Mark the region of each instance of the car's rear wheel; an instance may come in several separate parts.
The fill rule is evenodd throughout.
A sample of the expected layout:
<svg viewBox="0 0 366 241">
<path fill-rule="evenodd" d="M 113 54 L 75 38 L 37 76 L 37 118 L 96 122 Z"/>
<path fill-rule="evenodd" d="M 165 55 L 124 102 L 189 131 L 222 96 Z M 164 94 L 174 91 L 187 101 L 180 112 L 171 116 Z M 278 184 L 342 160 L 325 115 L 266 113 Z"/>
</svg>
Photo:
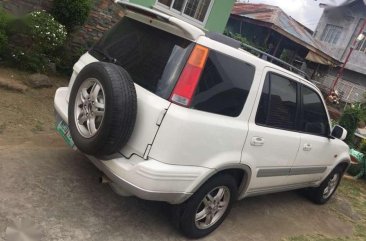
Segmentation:
<svg viewBox="0 0 366 241">
<path fill-rule="evenodd" d="M 184 235 L 190 238 L 200 238 L 207 235 L 212 232 L 222 223 L 229 213 L 233 203 L 237 197 L 237 186 L 235 180 L 232 176 L 225 174 L 214 177 L 206 183 L 186 202 L 177 207 L 178 219 L 178 226 Z"/>
<path fill-rule="evenodd" d="M 87 154 L 99 156 L 109 155 L 116 152 L 127 143 L 132 134 L 136 120 L 137 110 L 137 100 L 135 88 L 132 80 L 128 73 L 122 67 L 109 63 L 98 62 L 86 65 L 78 75 L 73 85 L 70 95 L 69 108 L 68 112 L 69 120 L 70 133 L 74 142 L 78 149 Z"/>
</svg>

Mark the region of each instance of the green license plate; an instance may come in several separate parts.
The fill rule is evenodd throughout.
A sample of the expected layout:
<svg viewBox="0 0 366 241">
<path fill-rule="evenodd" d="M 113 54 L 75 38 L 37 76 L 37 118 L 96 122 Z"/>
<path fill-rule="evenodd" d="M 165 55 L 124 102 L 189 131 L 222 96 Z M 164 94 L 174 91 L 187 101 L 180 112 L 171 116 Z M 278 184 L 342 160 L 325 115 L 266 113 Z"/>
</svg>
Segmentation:
<svg viewBox="0 0 366 241">
<path fill-rule="evenodd" d="M 69 129 L 68 125 L 60 118 L 57 118 L 56 116 L 56 128 L 57 132 L 61 135 L 67 144 L 74 149 L 76 149 L 74 142 L 72 139 Z"/>
</svg>

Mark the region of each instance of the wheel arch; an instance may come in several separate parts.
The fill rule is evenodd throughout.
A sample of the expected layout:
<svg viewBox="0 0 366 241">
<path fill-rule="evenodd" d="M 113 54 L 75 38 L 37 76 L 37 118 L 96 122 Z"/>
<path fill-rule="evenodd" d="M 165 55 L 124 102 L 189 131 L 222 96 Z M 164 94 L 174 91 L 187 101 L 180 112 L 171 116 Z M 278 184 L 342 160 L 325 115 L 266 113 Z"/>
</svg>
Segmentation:
<svg viewBox="0 0 366 241">
<path fill-rule="evenodd" d="M 334 169 L 339 167 L 343 170 L 343 174 L 347 171 L 350 166 L 350 161 L 351 163 L 350 159 L 342 159 L 335 167 Z"/>
<path fill-rule="evenodd" d="M 226 174 L 233 176 L 237 184 L 238 190 L 238 197 L 242 196 L 242 194 L 247 190 L 251 178 L 252 172 L 249 166 L 242 164 L 234 164 L 232 165 L 227 165 L 216 169 L 208 175 L 201 181 L 199 185 L 196 186 L 192 192 L 196 192 L 203 184 L 219 175 Z"/>
</svg>

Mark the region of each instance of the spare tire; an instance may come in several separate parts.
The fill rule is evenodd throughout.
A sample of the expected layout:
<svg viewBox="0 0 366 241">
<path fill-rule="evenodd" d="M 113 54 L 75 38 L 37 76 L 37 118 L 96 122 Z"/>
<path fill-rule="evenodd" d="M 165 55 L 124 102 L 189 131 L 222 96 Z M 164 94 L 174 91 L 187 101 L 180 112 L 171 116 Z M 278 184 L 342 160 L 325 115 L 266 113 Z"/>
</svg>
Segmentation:
<svg viewBox="0 0 366 241">
<path fill-rule="evenodd" d="M 84 67 L 77 77 L 73 85 L 70 96 L 68 113 L 70 133 L 77 148 L 81 151 L 89 155 L 100 156 L 110 155 L 120 150 L 128 141 L 132 134 L 136 120 L 137 110 L 137 102 L 136 91 L 132 80 L 129 74 L 121 67 L 114 64 L 101 62 L 95 62 Z"/>
</svg>

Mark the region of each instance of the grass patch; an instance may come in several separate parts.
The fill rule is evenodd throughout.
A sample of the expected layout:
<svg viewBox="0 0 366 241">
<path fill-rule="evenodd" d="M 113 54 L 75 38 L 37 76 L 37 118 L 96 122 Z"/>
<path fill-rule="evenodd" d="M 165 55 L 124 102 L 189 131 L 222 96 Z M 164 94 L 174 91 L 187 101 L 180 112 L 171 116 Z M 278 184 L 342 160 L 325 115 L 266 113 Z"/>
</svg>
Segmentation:
<svg viewBox="0 0 366 241">
<path fill-rule="evenodd" d="M 44 131 L 45 129 L 42 122 L 37 120 L 37 121 L 33 129 L 32 128 L 32 132 L 33 132 L 35 133 Z"/>
<path fill-rule="evenodd" d="M 343 239 L 333 239 L 320 234 L 315 234 L 317 235 L 305 235 L 293 237 L 288 238 L 283 240 L 284 241 L 340 241 Z"/>
<path fill-rule="evenodd" d="M 325 236 L 321 234 L 304 235 L 286 238 L 282 241 L 366 241 L 366 180 L 351 180 L 343 179 L 341 184 L 338 189 L 337 194 L 342 198 L 348 200 L 351 204 L 353 209 L 356 213 L 360 215 L 361 220 L 357 221 L 351 221 L 354 225 L 353 232 L 353 236 L 349 237 L 335 238 Z M 331 209 L 339 216 L 343 215 L 339 212 L 337 212 L 337 209 Z"/>
<path fill-rule="evenodd" d="M 4 132 L 6 128 L 6 124 L 5 123 L 1 123 L 3 124 L 0 124 L 0 134 L 4 134 L 2 133 Z"/>
</svg>

